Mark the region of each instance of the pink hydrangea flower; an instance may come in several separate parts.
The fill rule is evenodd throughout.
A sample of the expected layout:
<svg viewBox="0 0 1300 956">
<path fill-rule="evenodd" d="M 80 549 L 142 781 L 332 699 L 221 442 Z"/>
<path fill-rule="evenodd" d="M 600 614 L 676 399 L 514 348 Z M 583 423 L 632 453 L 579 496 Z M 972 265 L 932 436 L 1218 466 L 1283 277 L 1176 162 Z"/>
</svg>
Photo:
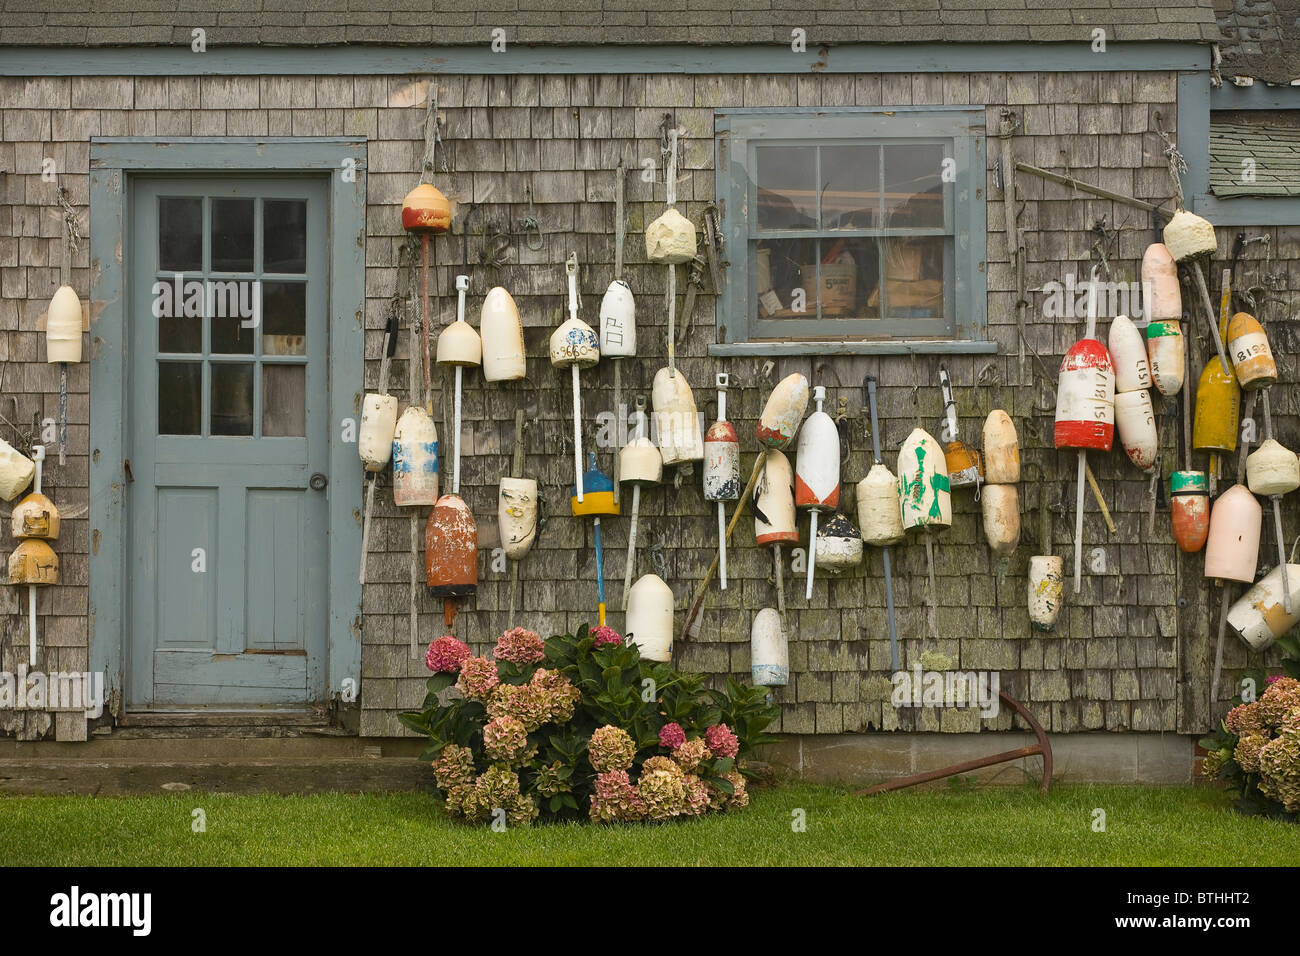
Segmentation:
<svg viewBox="0 0 1300 956">
<path fill-rule="evenodd" d="M 725 723 L 712 726 L 706 729 L 705 738 L 708 748 L 715 755 L 722 758 L 735 758 L 738 753 L 738 738 Z"/>
<path fill-rule="evenodd" d="M 686 739 L 685 730 L 677 723 L 671 722 L 664 725 L 659 732 L 658 738 L 660 745 L 669 749 L 675 749 L 685 743 Z"/>
<path fill-rule="evenodd" d="M 471 657 L 462 662 L 456 686 L 464 696 L 472 700 L 486 702 L 500 681 L 494 661 L 480 657 Z"/>
<path fill-rule="evenodd" d="M 601 626 L 591 629 L 589 633 L 594 637 L 593 649 L 597 649 L 603 646 L 610 645 L 621 645 L 624 638 L 611 627 L 607 626 Z"/>
<path fill-rule="evenodd" d="M 525 665 L 543 661 L 545 654 L 545 643 L 539 635 L 522 627 L 516 627 L 506 631 L 498 638 L 493 653 L 494 659 L 507 661 L 520 665 Z"/>
<path fill-rule="evenodd" d="M 451 635 L 445 635 L 438 638 L 429 645 L 425 657 L 426 668 L 435 673 L 457 673 L 464 661 L 473 655 L 468 645 Z"/>
</svg>

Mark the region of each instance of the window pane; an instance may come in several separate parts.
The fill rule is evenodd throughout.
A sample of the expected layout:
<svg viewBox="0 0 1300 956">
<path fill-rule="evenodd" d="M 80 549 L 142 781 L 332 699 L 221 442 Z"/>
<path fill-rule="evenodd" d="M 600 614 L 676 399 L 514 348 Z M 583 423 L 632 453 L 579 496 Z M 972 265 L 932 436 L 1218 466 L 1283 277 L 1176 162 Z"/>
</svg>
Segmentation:
<svg viewBox="0 0 1300 956">
<path fill-rule="evenodd" d="M 253 365 L 244 363 L 211 363 L 211 435 L 248 436 L 253 435 Z"/>
<path fill-rule="evenodd" d="M 212 271 L 222 272 L 252 272 L 254 257 L 253 225 L 254 219 L 254 201 L 250 199 L 212 199 L 211 248 Z"/>
<path fill-rule="evenodd" d="M 265 365 L 263 371 L 262 436 L 267 437 L 292 436 L 298 437 L 305 436 L 305 397 L 306 367 L 302 365 Z"/>
<path fill-rule="evenodd" d="M 761 147 L 756 150 L 758 168 L 756 172 L 758 216 L 757 220 L 759 229 L 811 229 L 817 226 L 816 192 L 816 150 L 812 147 Z"/>
<path fill-rule="evenodd" d="M 252 354 L 257 333 L 256 322 L 260 320 L 257 310 L 259 290 L 255 280 L 210 280 L 211 350 L 213 354 Z"/>
<path fill-rule="evenodd" d="M 944 315 L 943 303 L 946 249 L 948 242 L 943 236 L 884 240 L 885 295 L 888 318 L 938 318 Z"/>
<path fill-rule="evenodd" d="M 202 271 L 202 232 L 203 222 L 202 199 L 198 197 L 160 197 L 158 210 L 159 224 L 159 269 L 164 272 Z"/>
<path fill-rule="evenodd" d="M 269 273 L 306 273 L 306 202 L 302 200 L 266 200 L 263 209 L 263 271 Z"/>
<path fill-rule="evenodd" d="M 202 365 L 198 362 L 158 362 L 158 435 L 200 435 L 201 411 L 201 387 Z"/>
<path fill-rule="evenodd" d="M 923 227 L 940 228 L 944 227 L 943 191 L 942 174 L 944 154 L 942 146 L 934 144 L 884 146 L 884 183 L 887 226 L 891 228 Z"/>
<path fill-rule="evenodd" d="M 160 298 L 163 309 L 158 318 L 158 351 L 164 353 L 200 353 L 202 346 L 202 317 L 184 315 L 183 304 L 177 304 L 171 301 L 171 292 Z"/>
<path fill-rule="evenodd" d="M 306 284 L 301 282 L 263 282 L 263 352 L 267 355 L 306 355 L 305 335 L 306 331 Z"/>
<path fill-rule="evenodd" d="M 880 187 L 880 148 L 875 146 L 839 146 L 821 148 L 822 216 L 823 229 L 866 229 L 879 227 Z"/>
</svg>

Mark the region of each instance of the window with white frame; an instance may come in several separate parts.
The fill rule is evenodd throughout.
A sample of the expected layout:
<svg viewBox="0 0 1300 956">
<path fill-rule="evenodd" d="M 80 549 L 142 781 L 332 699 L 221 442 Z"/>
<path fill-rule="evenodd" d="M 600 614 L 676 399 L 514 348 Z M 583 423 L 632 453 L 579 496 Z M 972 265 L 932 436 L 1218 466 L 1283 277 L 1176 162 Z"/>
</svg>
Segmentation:
<svg viewBox="0 0 1300 956">
<path fill-rule="evenodd" d="M 984 111 L 980 109 L 849 109 L 719 111 L 718 195 L 723 204 L 730 275 L 719 310 L 720 342 L 978 340 L 984 336 Z"/>
</svg>

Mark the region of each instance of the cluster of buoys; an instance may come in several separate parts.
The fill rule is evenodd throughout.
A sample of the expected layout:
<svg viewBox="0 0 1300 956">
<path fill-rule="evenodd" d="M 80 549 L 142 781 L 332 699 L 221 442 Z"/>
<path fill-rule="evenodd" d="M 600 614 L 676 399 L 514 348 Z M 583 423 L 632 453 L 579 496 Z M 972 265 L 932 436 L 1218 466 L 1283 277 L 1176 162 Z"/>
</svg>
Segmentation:
<svg viewBox="0 0 1300 956">
<path fill-rule="evenodd" d="M 37 650 L 36 607 L 36 588 L 56 584 L 58 580 L 59 558 L 48 542 L 58 539 L 60 531 L 60 515 L 56 506 L 41 490 L 42 465 L 45 455 L 44 445 L 35 445 L 31 460 L 25 459 L 32 467 L 29 477 L 34 477 L 33 491 L 22 499 L 13 509 L 10 522 L 11 534 L 19 542 L 8 558 L 8 580 L 11 585 L 24 585 L 28 587 L 29 641 L 29 665 L 35 667 Z M 25 481 L 7 500 L 11 499 L 27 485 Z M 10 446 L 5 445 L 7 452 L 14 452 Z"/>
</svg>

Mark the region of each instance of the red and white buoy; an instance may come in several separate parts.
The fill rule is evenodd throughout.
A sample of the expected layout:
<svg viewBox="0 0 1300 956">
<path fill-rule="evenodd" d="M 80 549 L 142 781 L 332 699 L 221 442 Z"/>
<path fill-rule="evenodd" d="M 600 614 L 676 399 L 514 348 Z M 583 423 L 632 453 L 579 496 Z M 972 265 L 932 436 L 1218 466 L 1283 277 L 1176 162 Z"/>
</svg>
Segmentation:
<svg viewBox="0 0 1300 956">
<path fill-rule="evenodd" d="M 1172 397 L 1181 390 L 1185 377 L 1186 366 L 1184 337 L 1181 329 L 1182 305 L 1176 263 L 1164 243 L 1152 243 L 1145 251 L 1141 267 L 1144 311 L 1147 319 L 1146 342 L 1152 384 L 1163 396 Z"/>
<path fill-rule="evenodd" d="M 738 436 L 732 423 L 726 420 L 726 391 L 729 379 L 727 373 L 718 373 L 715 380 L 718 390 L 717 419 L 706 432 L 704 440 L 704 469 L 703 484 L 705 501 L 716 501 L 719 538 L 719 586 L 723 591 L 727 588 L 726 533 L 725 502 L 737 500 L 741 492 Z"/>
<path fill-rule="evenodd" d="M 824 511 L 833 511 L 838 507 L 840 494 L 840 449 L 838 432 L 831 417 L 821 409 L 826 394 L 824 386 L 815 386 L 813 393 L 816 409 L 802 426 L 799 436 L 795 478 L 795 505 L 810 512 L 810 528 L 807 569 L 806 598 L 811 600 L 814 580 L 818 515 Z"/>
<path fill-rule="evenodd" d="M 809 383 L 801 373 L 792 373 L 778 383 L 768 397 L 756 428 L 756 437 L 763 446 L 785 450 L 794 442 L 807 407 L 809 398 Z"/>
<path fill-rule="evenodd" d="M 578 502 L 584 501 L 582 458 L 580 369 L 596 365 L 600 357 L 599 343 L 595 332 L 578 317 L 577 271 L 578 265 L 576 253 L 571 253 L 566 261 L 566 271 L 568 282 L 568 301 L 570 318 L 552 334 L 549 344 L 550 361 L 554 367 L 570 367 L 572 385 L 575 495 Z"/>
<path fill-rule="evenodd" d="M 779 611 L 783 616 L 785 611 L 783 568 L 781 549 L 783 544 L 799 542 L 795 519 L 794 484 L 793 473 L 788 460 L 782 452 L 770 447 L 761 458 L 763 470 L 755 489 L 753 510 L 755 517 L 755 540 L 758 545 L 773 548 L 774 573 Z"/>
<path fill-rule="evenodd" d="M 1074 585 L 1076 594 L 1081 590 L 1081 579 L 1084 487 L 1087 449 L 1109 451 L 1113 445 L 1115 414 L 1115 375 L 1113 362 L 1106 347 L 1095 339 L 1098 271 L 1094 268 L 1089 285 L 1086 335 L 1063 356 L 1058 380 L 1054 440 L 1055 448 L 1078 448 Z"/>
</svg>

